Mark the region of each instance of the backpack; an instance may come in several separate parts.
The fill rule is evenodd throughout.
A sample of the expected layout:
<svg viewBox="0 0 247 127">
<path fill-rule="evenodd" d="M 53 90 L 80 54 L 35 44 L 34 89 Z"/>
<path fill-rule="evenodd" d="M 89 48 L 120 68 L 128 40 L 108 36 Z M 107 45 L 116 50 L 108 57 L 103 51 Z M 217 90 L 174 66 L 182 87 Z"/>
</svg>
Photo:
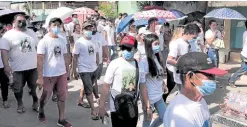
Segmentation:
<svg viewBox="0 0 247 127">
<path fill-rule="evenodd" d="M 138 106 L 137 102 L 139 97 L 138 86 L 139 74 L 139 70 L 137 61 L 135 59 L 136 69 L 136 87 L 134 93 L 126 92 L 121 92 L 121 94 L 115 96 L 115 98 L 114 98 L 111 93 L 111 96 L 114 102 L 114 107 L 115 105 L 116 112 L 119 118 L 124 119 L 130 119 L 138 117 Z"/>
</svg>

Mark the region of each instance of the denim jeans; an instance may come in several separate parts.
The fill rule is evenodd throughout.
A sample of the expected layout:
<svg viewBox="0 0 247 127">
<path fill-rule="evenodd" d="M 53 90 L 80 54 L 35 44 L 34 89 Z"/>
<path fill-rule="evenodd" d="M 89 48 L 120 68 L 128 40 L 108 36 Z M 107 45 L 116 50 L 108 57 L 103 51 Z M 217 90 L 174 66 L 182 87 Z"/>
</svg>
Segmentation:
<svg viewBox="0 0 247 127">
<path fill-rule="evenodd" d="M 219 49 L 208 48 L 208 53 L 207 51 L 208 56 L 216 67 L 219 67 Z"/>
<path fill-rule="evenodd" d="M 117 50 L 117 46 L 115 45 L 113 46 L 108 46 L 109 54 L 111 60 L 115 60 L 113 59 L 117 58 L 118 53 Z M 113 51 L 113 54 L 111 56 L 111 51 Z"/>
<path fill-rule="evenodd" d="M 244 58 L 241 54 L 241 61 L 242 59 L 241 66 L 231 77 L 230 76 L 229 83 L 234 83 L 238 80 L 240 76 L 246 73 L 245 66 Z"/>
<path fill-rule="evenodd" d="M 159 117 L 155 119 L 152 123 L 152 125 L 150 120 L 147 120 L 147 112 L 144 112 L 144 114 L 143 127 L 159 127 L 163 122 L 163 118 L 166 110 L 166 106 L 162 97 L 158 102 L 154 103 L 154 106 L 158 112 Z"/>
</svg>

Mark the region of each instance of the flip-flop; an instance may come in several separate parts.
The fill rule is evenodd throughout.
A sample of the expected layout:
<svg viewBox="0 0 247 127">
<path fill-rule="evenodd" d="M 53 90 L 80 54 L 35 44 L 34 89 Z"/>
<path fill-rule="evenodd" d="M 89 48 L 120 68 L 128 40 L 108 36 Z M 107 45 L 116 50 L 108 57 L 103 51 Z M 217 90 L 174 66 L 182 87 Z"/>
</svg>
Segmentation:
<svg viewBox="0 0 247 127">
<path fill-rule="evenodd" d="M 6 108 L 10 108 L 10 106 L 8 102 L 6 100 L 4 103 L 3 101 L 3 106 L 6 110 Z"/>
<path fill-rule="evenodd" d="M 99 120 L 99 116 L 97 115 L 91 114 L 92 118 L 92 120 Z"/>
<path fill-rule="evenodd" d="M 86 108 L 91 108 L 89 104 L 83 103 L 84 104 L 78 103 L 78 107 L 79 106 Z"/>
</svg>

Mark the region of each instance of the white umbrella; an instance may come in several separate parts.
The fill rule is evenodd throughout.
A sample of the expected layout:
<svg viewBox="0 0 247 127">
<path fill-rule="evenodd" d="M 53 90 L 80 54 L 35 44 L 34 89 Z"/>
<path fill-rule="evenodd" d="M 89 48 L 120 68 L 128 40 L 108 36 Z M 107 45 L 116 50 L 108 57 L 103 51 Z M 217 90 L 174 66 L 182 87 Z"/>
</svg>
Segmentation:
<svg viewBox="0 0 247 127">
<path fill-rule="evenodd" d="M 207 18 L 211 18 L 226 19 L 241 20 L 246 20 L 246 17 L 245 17 L 240 13 L 232 9 L 228 8 L 222 8 L 218 9 L 215 9 L 210 12 L 203 17 Z"/>
<path fill-rule="evenodd" d="M 59 8 L 58 8 L 54 10 L 50 13 L 46 19 L 46 21 L 44 27 L 48 27 L 49 25 L 49 23 L 50 19 L 55 18 L 60 18 L 62 21 L 69 17 L 71 17 L 72 13 L 73 15 L 74 10 L 70 8 L 66 7 L 61 7 Z"/>
</svg>

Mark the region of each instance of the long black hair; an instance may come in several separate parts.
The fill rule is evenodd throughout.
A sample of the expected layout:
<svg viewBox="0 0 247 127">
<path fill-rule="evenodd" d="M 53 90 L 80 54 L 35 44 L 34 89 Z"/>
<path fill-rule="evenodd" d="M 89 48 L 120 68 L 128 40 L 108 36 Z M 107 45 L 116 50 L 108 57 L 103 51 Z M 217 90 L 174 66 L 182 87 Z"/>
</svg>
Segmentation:
<svg viewBox="0 0 247 127">
<path fill-rule="evenodd" d="M 152 48 L 152 43 L 158 40 L 159 40 L 158 36 L 154 34 L 149 34 L 145 36 L 144 37 L 145 50 L 148 63 L 149 69 L 149 73 L 150 73 L 152 77 L 154 77 L 158 75 L 157 70 L 158 72 L 158 69 L 154 61 L 154 55 L 156 56 L 160 64 L 162 65 L 160 61 L 159 53 L 154 54 Z"/>
</svg>

